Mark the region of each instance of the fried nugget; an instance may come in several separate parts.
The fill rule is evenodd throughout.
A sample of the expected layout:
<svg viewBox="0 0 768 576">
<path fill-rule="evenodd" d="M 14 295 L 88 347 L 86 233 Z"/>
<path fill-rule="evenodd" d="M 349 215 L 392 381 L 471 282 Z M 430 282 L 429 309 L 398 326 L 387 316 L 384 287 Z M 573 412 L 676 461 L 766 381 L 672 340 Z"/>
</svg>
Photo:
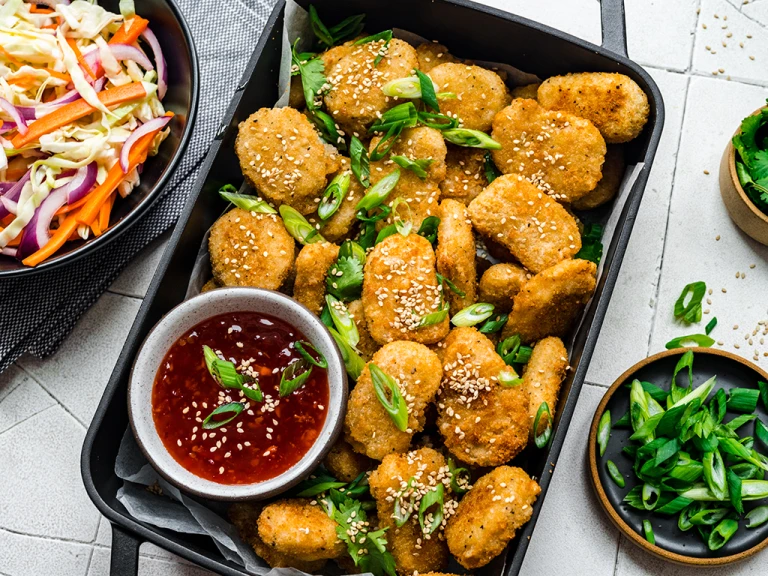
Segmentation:
<svg viewBox="0 0 768 576">
<path fill-rule="evenodd" d="M 531 182 L 514 175 L 505 175 L 494 180 L 469 206 L 469 215 L 477 231 L 504 245 L 529 271 L 538 272 L 553 265 L 562 260 L 573 257 L 581 248 L 581 241 L 575 220 L 560 204 L 543 194 Z"/>
<path fill-rule="evenodd" d="M 341 45 L 333 47 L 321 53 L 320 56 L 324 65 L 324 70 L 327 75 L 341 59 L 351 54 L 356 49 L 353 47 L 354 39 Z"/>
<path fill-rule="evenodd" d="M 277 290 L 288 276 L 294 261 L 294 240 L 287 232 L 281 219 L 275 214 L 254 213 L 235 207 L 218 219 L 211 228 L 209 240 L 209 251 L 214 279 L 220 286 L 247 286 Z"/>
<path fill-rule="evenodd" d="M 443 45 L 435 42 L 424 42 L 417 47 L 416 51 L 418 59 L 418 69 L 422 72 L 427 73 L 435 67 L 443 63 L 450 62 L 457 62 L 461 61 L 449 53 L 447 48 Z"/>
<path fill-rule="evenodd" d="M 437 92 L 448 92 L 456 94 L 456 98 L 445 98 L 440 100 L 441 113 L 460 118 L 461 127 L 487 132 L 490 128 L 495 115 L 511 102 L 507 87 L 497 73 L 478 66 L 455 63 L 446 63 L 432 68 L 428 74 L 438 87 Z"/>
<path fill-rule="evenodd" d="M 398 340 L 411 340 L 425 344 L 437 343 L 447 335 L 449 328 L 448 317 L 439 323 L 428 326 L 420 326 L 421 319 L 427 315 L 440 310 L 442 305 L 441 288 L 437 281 L 435 266 L 435 255 L 429 240 L 413 233 L 406 236 L 398 234 L 391 235 L 375 246 L 368 256 L 365 264 L 362 297 L 365 316 L 371 336 L 379 345 Z"/>
<path fill-rule="evenodd" d="M 301 76 L 297 74 L 296 76 L 292 76 L 291 79 L 289 93 L 289 106 L 294 109 L 301 110 L 305 108 L 306 104 L 302 83 Z"/>
<path fill-rule="evenodd" d="M 368 328 L 368 324 L 364 312 L 362 301 L 358 299 L 348 303 L 347 308 L 350 315 L 353 319 L 357 328 L 359 336 L 359 341 L 356 346 L 357 350 L 364 361 L 368 362 L 380 347 L 373 339 Z"/>
<path fill-rule="evenodd" d="M 593 122 L 607 142 L 615 144 L 630 141 L 640 134 L 648 119 L 650 108 L 647 96 L 636 82 L 629 77 L 618 73 L 584 72 L 552 77 L 544 81 L 538 89 L 538 102 L 547 109 L 569 112 Z"/>
<path fill-rule="evenodd" d="M 326 283 L 328 272 L 338 258 L 339 246 L 326 242 L 318 242 L 305 245 L 301 250 L 296 260 L 296 274 L 293 297 L 315 314 L 319 315 L 325 303 Z"/>
<path fill-rule="evenodd" d="M 336 558 L 346 553 L 346 546 L 338 537 L 336 531 L 337 524 L 320 506 L 311 504 L 307 499 L 296 498 L 279 500 L 265 506 L 258 518 L 258 534 L 265 544 L 279 553 L 308 562 Z"/>
<path fill-rule="evenodd" d="M 530 520 L 532 513 L 532 506 L 541 490 L 539 485 L 520 468 L 507 466 L 500 466 L 478 480 L 471 491 L 464 496 L 455 514 L 449 521 L 446 530 L 446 538 L 449 549 L 461 565 L 470 570 L 484 566 L 501 553 L 515 536 L 517 530 Z"/>
<path fill-rule="evenodd" d="M 438 452 L 430 448 L 422 448 L 403 454 L 394 454 L 387 456 L 369 478 L 371 493 L 376 502 L 380 527 L 388 527 L 387 533 L 388 548 L 395 559 L 398 573 L 407 576 L 417 573 L 445 570 L 448 562 L 448 551 L 446 545 L 437 532 L 430 535 L 424 535 L 418 522 L 418 514 L 414 513 L 404 525 L 398 528 L 393 517 L 395 499 L 399 496 L 410 501 L 410 493 L 406 495 L 403 490 L 411 479 L 416 511 L 423 494 L 443 482 L 446 489 L 451 485 L 445 458 Z M 449 497 L 444 497 L 444 510 L 451 510 L 455 504 Z"/>
<path fill-rule="evenodd" d="M 511 95 L 512 99 L 520 98 L 537 100 L 538 89 L 541 83 L 534 83 L 530 84 L 516 87 L 511 90 Z"/>
<path fill-rule="evenodd" d="M 201 293 L 204 293 L 218 288 L 221 287 L 216 281 L 216 280 L 212 278 L 212 279 L 208 280 L 202 287 L 201 289 Z"/>
<path fill-rule="evenodd" d="M 478 285 L 478 301 L 493 304 L 496 312 L 509 312 L 512 307 L 513 298 L 520 290 L 530 276 L 522 267 L 511 263 L 502 263 L 491 266 L 483 274 Z"/>
<path fill-rule="evenodd" d="M 326 182 L 328 153 L 324 144 L 313 126 L 305 116 L 292 107 L 278 108 L 262 108 L 239 125 L 235 148 L 243 174 L 247 182 L 267 199 L 276 204 L 288 204 L 303 214 L 307 214 L 316 209 L 315 199 L 322 195 Z"/>
<path fill-rule="evenodd" d="M 624 151 L 623 147 L 619 145 L 608 145 L 604 163 L 602 169 L 602 177 L 595 189 L 585 195 L 572 203 L 571 207 L 577 210 L 588 210 L 598 207 L 611 201 L 617 194 L 624 175 L 625 168 Z"/>
<path fill-rule="evenodd" d="M 339 242 L 348 237 L 353 226 L 357 222 L 356 215 L 356 206 L 365 194 L 366 190 L 359 181 L 351 172 L 350 161 L 347 157 L 339 156 L 339 162 L 340 168 L 329 176 L 329 180 L 345 171 L 350 173 L 350 184 L 347 192 L 338 209 L 331 217 L 324 221 L 320 219 L 316 211 L 308 215 L 307 219 L 313 226 L 320 225 L 319 231 L 329 242 Z"/>
<path fill-rule="evenodd" d="M 503 338 L 516 334 L 520 334 L 522 341 L 528 343 L 550 336 L 563 337 L 589 301 L 595 289 L 597 268 L 595 264 L 586 260 L 577 259 L 563 261 L 541 272 L 528 281 L 514 298 L 512 311 L 502 333 Z"/>
<path fill-rule="evenodd" d="M 515 174 L 529 179 L 542 191 L 561 201 L 572 202 L 582 197 L 595 188 L 602 175 L 601 169 L 606 151 L 606 145 L 598 130 L 590 121 L 566 112 L 549 111 L 530 99 L 516 99 L 494 118 L 492 136 L 503 148 L 492 151 L 492 157 L 499 170 L 506 174 Z"/>
<path fill-rule="evenodd" d="M 476 253 L 474 236 L 466 208 L 462 203 L 454 200 L 444 200 L 440 205 L 438 213 L 441 220 L 438 229 L 438 234 L 436 254 L 438 272 L 453 283 L 464 295 L 458 294 L 451 289 L 444 288 L 444 296 L 450 304 L 450 314 L 453 315 L 476 301 L 477 274 L 476 269 Z"/>
<path fill-rule="evenodd" d="M 407 451 L 414 434 L 423 429 L 425 418 L 424 413 L 428 404 L 433 401 L 440 386 L 440 359 L 425 346 L 414 342 L 399 341 L 387 344 L 374 354 L 371 362 L 375 364 L 386 374 L 395 380 L 408 406 L 408 428 L 404 431 L 400 430 L 377 398 L 368 365 L 364 368 L 356 385 L 350 393 L 345 421 L 345 438 L 356 451 L 379 461 L 388 454 Z"/>
<path fill-rule="evenodd" d="M 384 112 L 398 103 L 395 99 L 386 96 L 380 88 L 389 81 L 410 76 L 413 69 L 419 65 L 415 49 L 402 40 L 392 39 L 387 43 L 381 40 L 351 47 L 349 51 L 330 66 L 324 68 L 330 88 L 324 96 L 326 108 L 337 123 L 341 125 L 345 132 L 363 137 L 367 134 L 367 128 Z M 377 65 L 373 61 L 381 54 L 385 55 Z"/>
<path fill-rule="evenodd" d="M 560 387 L 566 375 L 568 364 L 568 356 L 567 351 L 561 339 L 556 337 L 547 337 L 536 343 L 523 375 L 523 387 L 529 395 L 529 412 L 532 440 L 536 433 L 533 429 L 533 423 L 537 412 L 542 403 L 546 402 L 553 417 L 555 413 Z M 539 424 L 541 430 L 546 426 L 546 417 L 541 417 Z"/>
<path fill-rule="evenodd" d="M 436 214 L 440 193 L 439 184 L 445 177 L 447 147 L 439 130 L 423 126 L 404 129 L 393 146 L 389 157 L 370 163 L 370 178 L 372 186 L 396 169 L 401 173 L 395 186 L 386 198 L 386 204 L 392 207 L 397 198 L 402 198 L 407 202 L 408 208 L 401 206 L 396 210 L 401 220 L 411 222 L 416 231 L 426 217 Z M 426 171 L 426 178 L 422 179 L 412 170 L 400 167 L 390 158 L 396 155 L 404 156 L 411 160 L 432 160 Z M 376 136 L 370 141 L 369 150 L 374 151 L 382 136 Z M 394 213 L 377 224 L 381 228 L 394 221 Z"/>
<path fill-rule="evenodd" d="M 236 528 L 241 539 L 250 545 L 256 554 L 261 558 L 271 567 L 292 567 L 307 573 L 314 573 L 322 569 L 327 561 L 323 560 L 304 561 L 292 556 L 281 553 L 266 544 L 258 534 L 258 519 L 263 507 L 261 504 L 246 502 L 238 502 L 229 507 L 228 516 Z"/>
<path fill-rule="evenodd" d="M 481 149 L 451 145 L 447 146 L 445 178 L 440 183 L 441 199 L 451 198 L 462 202 L 468 205 L 489 184 L 485 174 L 485 151 Z"/>
<path fill-rule="evenodd" d="M 360 474 L 372 469 L 374 466 L 374 461 L 362 454 L 355 452 L 350 444 L 343 439 L 339 439 L 333 446 L 324 460 L 324 464 L 332 476 L 343 482 L 351 482 L 357 478 Z"/>
<path fill-rule="evenodd" d="M 528 438 L 528 397 L 521 387 L 503 387 L 498 382 L 498 374 L 507 367 L 504 360 L 497 354 L 491 341 L 476 329 L 468 326 L 453 329 L 445 341 L 445 350 L 443 356 L 443 381 L 438 399 L 438 428 L 444 439 L 446 448 L 458 458 L 467 463 L 482 466 L 497 466 L 510 460 L 526 446 Z"/>
</svg>

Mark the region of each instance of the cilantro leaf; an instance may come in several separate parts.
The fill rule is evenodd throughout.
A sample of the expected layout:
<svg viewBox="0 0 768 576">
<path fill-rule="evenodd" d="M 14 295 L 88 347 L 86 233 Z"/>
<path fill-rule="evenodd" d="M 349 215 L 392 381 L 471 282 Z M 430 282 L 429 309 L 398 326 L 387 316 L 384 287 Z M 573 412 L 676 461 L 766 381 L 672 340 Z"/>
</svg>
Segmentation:
<svg viewBox="0 0 768 576">
<path fill-rule="evenodd" d="M 296 53 L 296 47 L 299 41 L 298 37 L 292 48 L 292 75 L 300 74 L 301 76 L 303 90 L 307 107 L 311 112 L 318 108 L 316 101 L 317 96 L 321 93 L 328 82 L 324 74 L 324 65 L 322 60 L 312 53 Z"/>
<path fill-rule="evenodd" d="M 331 268 L 326 279 L 326 287 L 328 293 L 344 301 L 351 301 L 360 297 L 362 288 L 363 276 L 363 265 L 357 258 L 351 257 L 341 257 L 337 261 Z"/>
<path fill-rule="evenodd" d="M 332 47 L 351 37 L 357 36 L 363 29 L 364 14 L 349 17 L 334 26 L 330 28 L 326 27 L 320 19 L 316 9 L 314 5 L 310 5 L 309 10 L 310 23 L 313 31 L 319 42 L 327 48 Z"/>
<path fill-rule="evenodd" d="M 588 260 L 598 265 L 603 255 L 603 245 L 601 241 L 603 230 L 602 224 L 587 224 L 582 235 L 582 248 L 575 254 L 574 258 Z"/>
<path fill-rule="evenodd" d="M 336 506 L 332 517 L 338 525 L 336 529 L 339 539 L 347 544 L 348 553 L 356 565 L 362 568 L 366 572 L 370 572 L 376 576 L 396 576 L 394 557 L 386 549 L 387 541 L 385 536 L 386 528 L 369 533 L 365 523 L 368 517 L 360 501 L 347 498 Z"/>
<path fill-rule="evenodd" d="M 749 166 L 750 170 L 750 175 L 754 181 L 759 181 L 768 178 L 768 150 L 758 150 L 753 156 Z"/>
</svg>

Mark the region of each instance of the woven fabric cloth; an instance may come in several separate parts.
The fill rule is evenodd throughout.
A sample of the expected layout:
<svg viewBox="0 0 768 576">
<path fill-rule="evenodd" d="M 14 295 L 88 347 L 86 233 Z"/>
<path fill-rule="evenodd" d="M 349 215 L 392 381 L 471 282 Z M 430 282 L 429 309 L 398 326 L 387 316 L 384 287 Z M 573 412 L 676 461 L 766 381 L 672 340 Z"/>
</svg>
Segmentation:
<svg viewBox="0 0 768 576">
<path fill-rule="evenodd" d="M 177 0 L 193 34 L 199 57 L 201 83 L 198 116 L 188 148 L 162 196 L 144 218 L 111 244 L 91 255 L 68 266 L 26 278 L 0 281 L 0 373 L 26 351 L 40 358 L 54 353 L 82 315 L 110 285 L 125 266 L 149 243 L 174 225 L 192 188 L 202 161 L 276 0 Z M 141 11 L 141 3 L 137 1 L 137 12 Z"/>
</svg>

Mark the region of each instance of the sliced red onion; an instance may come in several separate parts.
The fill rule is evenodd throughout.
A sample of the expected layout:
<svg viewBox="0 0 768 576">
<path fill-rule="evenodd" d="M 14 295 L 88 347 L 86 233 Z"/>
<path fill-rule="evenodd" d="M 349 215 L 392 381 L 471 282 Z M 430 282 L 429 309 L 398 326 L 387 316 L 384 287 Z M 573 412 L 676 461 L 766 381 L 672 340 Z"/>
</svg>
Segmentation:
<svg viewBox="0 0 768 576">
<path fill-rule="evenodd" d="M 4 195 L 11 188 L 16 185 L 16 182 L 8 182 L 0 181 L 0 196 Z"/>
<path fill-rule="evenodd" d="M 141 36 L 149 45 L 152 49 L 158 76 L 158 97 L 161 101 L 166 94 L 167 88 L 167 65 L 159 42 L 151 29 L 147 27 Z"/>
<path fill-rule="evenodd" d="M 129 60 L 133 61 L 146 70 L 154 70 L 154 67 L 150 59 L 139 49 L 133 46 L 125 44 L 111 44 L 108 46 L 117 60 Z"/>
<path fill-rule="evenodd" d="M 0 108 L 11 116 L 12 120 L 21 134 L 26 134 L 28 130 L 27 124 L 21 114 L 14 105 L 4 98 L 0 98 Z"/>
<path fill-rule="evenodd" d="M 9 190 L 3 194 L 3 197 L 14 202 L 18 202 L 23 188 L 30 178 L 31 170 L 28 170 L 25 174 L 19 181 L 15 182 Z M 0 204 L 0 218 L 3 218 L 11 213 L 9 212 L 4 205 Z"/>
<path fill-rule="evenodd" d="M 18 203 L 4 196 L 0 198 L 0 203 L 9 213 L 13 214 L 17 214 Z"/>
<path fill-rule="evenodd" d="M 17 256 L 17 248 L 11 247 L 6 247 L 1 249 L 0 250 L 0 254 L 6 256 L 8 256 L 14 258 Z"/>
<path fill-rule="evenodd" d="M 66 196 L 66 200 L 67 204 L 72 204 L 76 202 L 86 195 L 93 187 L 96 182 L 98 167 L 95 161 L 84 167 L 78 169 L 73 178 L 66 184 L 55 190 L 64 189 Z"/>
<path fill-rule="evenodd" d="M 147 134 L 157 130 L 161 130 L 167 125 L 172 116 L 162 116 L 148 121 L 138 128 L 134 130 L 125 142 L 121 150 L 119 162 L 124 173 L 127 174 L 129 170 L 129 158 L 130 150 L 138 139 Z"/>
<path fill-rule="evenodd" d="M 16 126 L 14 123 L 10 122 L 0 121 L 0 134 L 13 130 Z M 18 111 L 19 107 L 17 107 Z"/>
<path fill-rule="evenodd" d="M 51 223 L 56 213 L 67 201 L 67 192 L 64 185 L 50 192 L 37 209 L 32 217 L 23 230 L 18 249 L 18 258 L 23 259 L 37 251 L 45 245 L 50 239 L 50 235 L 49 231 Z"/>
</svg>

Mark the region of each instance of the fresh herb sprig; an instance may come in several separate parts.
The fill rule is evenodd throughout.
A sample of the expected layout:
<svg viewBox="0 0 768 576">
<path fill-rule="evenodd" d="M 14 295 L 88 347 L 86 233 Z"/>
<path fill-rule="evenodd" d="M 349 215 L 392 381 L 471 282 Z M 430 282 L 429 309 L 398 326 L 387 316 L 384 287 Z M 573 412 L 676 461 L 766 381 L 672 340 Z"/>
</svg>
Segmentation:
<svg viewBox="0 0 768 576">
<path fill-rule="evenodd" d="M 759 113 L 747 117 L 742 121 L 739 133 L 733 137 L 732 142 L 737 154 L 735 165 L 738 178 L 743 189 L 755 206 L 764 213 L 768 215 L 768 142 L 761 135 L 765 126 L 768 122 L 768 108 L 764 108 Z"/>
</svg>

